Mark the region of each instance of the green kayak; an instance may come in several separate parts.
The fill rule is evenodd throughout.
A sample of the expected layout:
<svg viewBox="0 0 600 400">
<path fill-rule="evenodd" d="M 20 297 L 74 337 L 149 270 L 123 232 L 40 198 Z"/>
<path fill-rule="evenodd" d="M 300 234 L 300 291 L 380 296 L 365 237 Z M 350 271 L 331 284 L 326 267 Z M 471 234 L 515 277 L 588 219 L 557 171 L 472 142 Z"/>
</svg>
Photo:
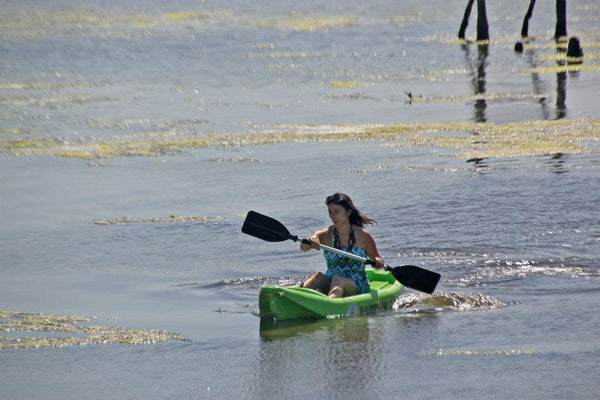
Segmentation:
<svg viewBox="0 0 600 400">
<path fill-rule="evenodd" d="M 331 299 L 326 295 L 311 289 L 302 288 L 297 285 L 286 287 L 268 285 L 262 286 L 259 297 L 260 318 L 272 318 L 279 321 L 287 320 L 319 318 L 337 316 L 356 316 L 375 312 L 378 309 L 387 309 L 391 308 L 395 300 L 404 287 L 396 280 L 391 272 L 367 267 L 366 271 L 370 284 L 370 293 L 340 298 Z"/>
</svg>

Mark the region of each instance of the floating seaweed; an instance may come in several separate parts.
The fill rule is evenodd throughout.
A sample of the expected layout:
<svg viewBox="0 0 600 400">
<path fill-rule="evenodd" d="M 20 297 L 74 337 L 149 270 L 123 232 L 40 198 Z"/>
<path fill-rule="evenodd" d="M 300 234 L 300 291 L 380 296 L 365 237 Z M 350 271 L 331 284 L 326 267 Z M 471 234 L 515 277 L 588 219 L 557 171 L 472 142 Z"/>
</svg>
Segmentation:
<svg viewBox="0 0 600 400">
<path fill-rule="evenodd" d="M 368 84 L 364 82 L 352 81 L 331 81 L 330 83 L 329 81 L 329 86 L 333 88 L 355 88 L 361 86 L 365 86 Z"/>
<path fill-rule="evenodd" d="M 548 73 L 567 72 L 590 71 L 600 71 L 600 64 L 581 64 L 575 63 L 571 64 L 567 63 L 566 65 L 546 66 L 531 68 L 525 70 L 525 72 L 532 73 Z"/>
<path fill-rule="evenodd" d="M 89 160 L 124 157 L 153 156 L 172 154 L 174 149 L 187 149 L 221 146 L 245 146 L 297 142 L 338 142 L 364 140 L 382 140 L 387 147 L 408 147 L 433 146 L 458 150 L 453 157 L 464 158 L 493 158 L 515 156 L 548 155 L 559 153 L 572 154 L 597 153 L 600 139 L 600 118 L 580 118 L 570 120 L 544 120 L 504 123 L 458 122 L 434 122 L 391 124 L 337 124 L 323 125 L 287 124 L 266 126 L 261 130 L 254 126 L 254 131 L 243 134 L 217 134 L 198 136 L 179 135 L 175 132 L 163 135 L 124 135 L 114 140 L 100 141 L 71 141 L 63 139 L 30 136 L 0 140 L 0 150 L 17 155 L 45 155 L 80 158 Z"/>
<path fill-rule="evenodd" d="M 94 220 L 93 223 L 99 225 L 118 225 L 140 223 L 174 223 L 197 224 L 206 224 L 210 222 L 219 220 L 222 218 L 220 217 L 185 216 L 178 216 L 173 215 L 166 217 L 119 217 L 107 219 L 102 219 Z"/>
<path fill-rule="evenodd" d="M 162 330 L 148 329 L 134 329 L 102 326 L 80 325 L 85 322 L 90 322 L 92 318 L 73 315 L 49 315 L 7 311 L 0 311 L 0 331 L 12 333 L 12 337 L 0 335 L 0 349 L 19 348 L 60 347 L 78 345 L 101 344 L 119 343 L 136 345 L 143 344 L 151 344 L 174 340 L 186 340 L 183 336 Z M 34 336 L 25 336 L 25 332 L 42 332 Z"/>
<path fill-rule="evenodd" d="M 219 163 L 224 162 L 236 162 L 243 163 L 260 164 L 264 161 L 256 159 L 253 158 L 235 157 L 234 157 L 222 157 L 218 158 L 213 158 L 208 161 L 210 161 Z"/>
<path fill-rule="evenodd" d="M 449 351 L 442 349 L 432 351 L 426 351 L 422 352 L 422 355 L 427 356 L 493 356 L 511 356 L 534 355 L 537 353 L 535 350 L 529 349 L 514 349 L 502 350 L 498 349 L 492 350 L 459 350 Z"/>
</svg>

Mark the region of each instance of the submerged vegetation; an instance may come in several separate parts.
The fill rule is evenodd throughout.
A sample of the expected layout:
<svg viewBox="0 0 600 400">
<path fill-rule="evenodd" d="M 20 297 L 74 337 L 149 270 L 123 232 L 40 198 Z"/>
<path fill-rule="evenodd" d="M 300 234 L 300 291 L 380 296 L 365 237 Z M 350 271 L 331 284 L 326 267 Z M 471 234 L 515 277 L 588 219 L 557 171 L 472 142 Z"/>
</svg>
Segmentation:
<svg viewBox="0 0 600 400">
<path fill-rule="evenodd" d="M 101 225 L 118 225 L 138 223 L 174 223 L 197 224 L 204 224 L 221 219 L 221 217 L 184 216 L 178 216 L 173 215 L 166 217 L 119 217 L 107 219 L 100 219 L 93 221 L 94 224 Z"/>
<path fill-rule="evenodd" d="M 255 126 L 253 131 L 242 134 L 217 134 L 190 136 L 173 133 L 162 135 L 156 134 L 121 136 L 114 139 L 81 141 L 75 142 L 65 139 L 29 136 L 0 140 L 0 150 L 17 155 L 46 155 L 58 157 L 72 157 L 86 159 L 98 159 L 145 156 L 156 156 L 186 149 L 226 146 L 268 145 L 291 142 L 337 142 L 363 140 L 382 140 L 382 145 L 392 147 L 414 147 L 431 146 L 455 150 L 454 157 L 463 158 L 493 158 L 514 156 L 547 155 L 559 153 L 580 154 L 599 152 L 600 118 L 580 118 L 571 120 L 544 120 L 506 123 L 450 122 L 434 122 L 391 124 L 344 124 L 318 125 L 298 124 Z M 212 161 L 230 161 L 260 164 L 259 160 L 240 158 L 236 159 L 216 159 Z"/>
<path fill-rule="evenodd" d="M 174 26 L 187 27 L 191 26 L 204 27 L 231 25 L 263 27 L 271 27 L 294 31 L 323 31 L 373 22 L 396 23 L 418 20 L 420 16 L 401 15 L 383 18 L 378 21 L 365 20 L 356 16 L 337 15 L 325 16 L 316 16 L 305 13 L 293 12 L 279 15 L 258 10 L 241 11 L 223 8 L 182 10 L 171 12 L 159 12 L 135 11 L 123 12 L 91 5 L 82 5 L 53 10 L 33 9 L 26 13 L 4 10 L 6 15 L 0 18 L 0 31 L 15 37 L 34 38 L 50 34 L 69 34 L 92 35 L 104 37 L 128 37 L 132 35 L 148 35 L 152 31 Z"/>
<path fill-rule="evenodd" d="M 483 356 L 487 357 L 500 356 L 504 357 L 508 356 L 512 356 L 535 355 L 537 351 L 530 349 L 514 349 L 502 350 L 498 349 L 490 350 L 459 350 L 449 351 L 442 349 L 436 351 L 422 352 L 423 356 L 438 356 L 442 357 L 453 356 Z"/>
<path fill-rule="evenodd" d="M 166 331 L 150 329 L 133 329 L 99 326 L 79 325 L 92 320 L 90 318 L 73 315 L 50 315 L 5 311 L 0 311 L 0 332 L 12 333 L 12 336 L 0 335 L 0 349 L 16 348 L 60 347 L 78 345 L 120 343 L 125 344 L 150 344 L 174 340 L 186 340 L 182 336 Z"/>
</svg>

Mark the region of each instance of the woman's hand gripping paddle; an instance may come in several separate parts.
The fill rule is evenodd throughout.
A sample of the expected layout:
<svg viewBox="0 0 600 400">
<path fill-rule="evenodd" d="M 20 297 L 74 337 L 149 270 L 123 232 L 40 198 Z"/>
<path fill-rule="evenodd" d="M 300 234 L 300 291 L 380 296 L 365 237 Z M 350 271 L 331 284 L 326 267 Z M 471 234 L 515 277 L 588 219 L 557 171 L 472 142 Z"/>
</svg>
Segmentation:
<svg viewBox="0 0 600 400">
<path fill-rule="evenodd" d="M 288 240 L 310 244 L 308 240 L 300 238 L 296 235 L 292 235 L 285 226 L 278 221 L 272 218 L 253 211 L 249 211 L 242 227 L 242 232 L 251 236 L 270 242 L 280 242 Z M 436 286 L 440 279 L 441 275 L 435 272 L 430 271 L 417 266 L 409 265 L 405 265 L 392 268 L 386 264 L 385 269 L 391 272 L 395 278 L 403 285 L 410 288 L 430 294 L 434 292 Z M 335 248 L 321 244 L 319 245 L 322 249 L 339 254 L 343 256 L 364 262 L 370 265 L 375 265 L 375 261 Z"/>
</svg>

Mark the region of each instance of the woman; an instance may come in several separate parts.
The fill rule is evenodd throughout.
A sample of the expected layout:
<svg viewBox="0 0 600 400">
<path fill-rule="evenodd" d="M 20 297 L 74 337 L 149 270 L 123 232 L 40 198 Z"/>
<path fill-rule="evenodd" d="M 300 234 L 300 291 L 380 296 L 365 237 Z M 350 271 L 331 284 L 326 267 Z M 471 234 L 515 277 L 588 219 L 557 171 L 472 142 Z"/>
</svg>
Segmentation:
<svg viewBox="0 0 600 400">
<path fill-rule="evenodd" d="M 368 257 L 376 262 L 375 267 L 380 269 L 386 264 L 378 251 L 374 240 L 369 232 L 363 226 L 367 224 L 372 224 L 376 222 L 363 214 L 355 207 L 348 195 L 338 192 L 326 198 L 325 202 L 328 208 L 329 216 L 334 225 L 315 231 L 308 239 L 312 244 L 302 244 L 301 249 L 307 252 L 310 248 L 319 249 L 321 243 L 364 257 Z M 335 298 L 364 293 L 368 293 L 370 289 L 369 284 L 365 271 L 365 263 L 331 252 L 325 251 L 324 255 L 327 262 L 327 269 L 324 274 L 320 272 L 313 273 L 302 285 L 302 287 L 318 290 L 327 293 L 330 298 Z"/>
</svg>

